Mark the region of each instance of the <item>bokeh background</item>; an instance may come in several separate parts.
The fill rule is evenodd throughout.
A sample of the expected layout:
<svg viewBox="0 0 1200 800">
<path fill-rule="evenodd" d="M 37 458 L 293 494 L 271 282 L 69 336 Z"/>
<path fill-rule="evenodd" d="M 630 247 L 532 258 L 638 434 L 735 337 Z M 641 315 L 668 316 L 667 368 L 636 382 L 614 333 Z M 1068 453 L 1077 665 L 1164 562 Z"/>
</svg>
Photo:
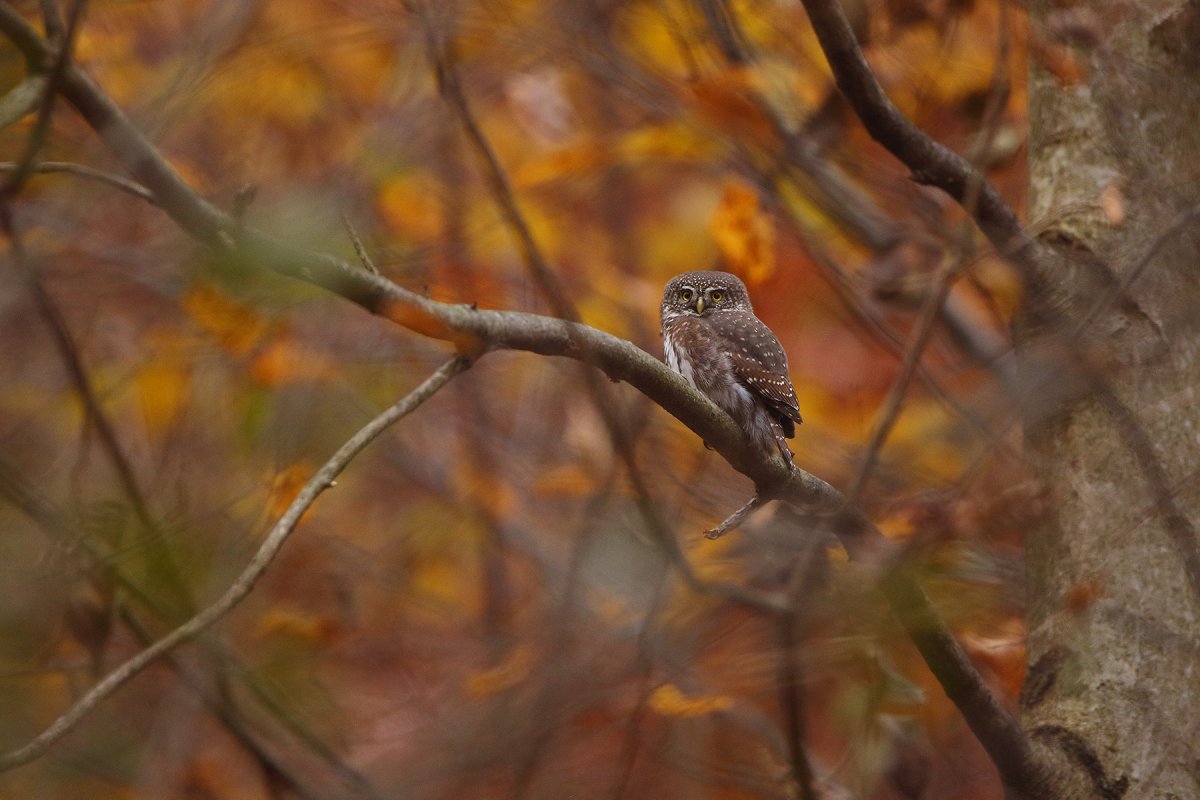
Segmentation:
<svg viewBox="0 0 1200 800">
<path fill-rule="evenodd" d="M 787 350 L 805 422 L 794 441 L 797 464 L 854 494 L 886 534 L 905 544 L 932 598 L 997 692 L 1014 704 L 1024 668 L 1021 542 L 1042 501 L 1017 454 L 1007 324 L 1020 298 L 1018 282 L 947 197 L 919 185 L 867 135 L 839 97 L 798 0 L 134 0 L 91 0 L 77 34 L 74 55 L 203 196 L 257 228 L 355 261 L 354 234 L 386 277 L 439 300 L 552 314 L 501 202 L 507 190 L 567 299 L 583 320 L 661 355 L 657 315 L 663 284 L 681 270 L 720 268 L 737 273 Z M 787 731 L 799 719 L 819 797 L 1000 798 L 994 770 L 864 575 L 837 549 L 766 508 L 724 540 L 701 535 L 747 499 L 754 488 L 678 422 L 625 385 L 605 392 L 632 435 L 641 480 L 701 580 L 785 591 L 800 564 L 828 563 L 801 591 L 795 630 L 722 594 L 690 589 L 671 550 L 648 527 L 580 364 L 515 352 L 492 352 L 374 444 L 318 502 L 248 600 L 210 632 L 135 679 L 41 760 L 0 776 L 0 796 L 15 798 L 781 798 L 794 796 Z M 0 287 L 0 746 L 13 748 L 43 729 L 99 676 L 215 598 L 238 573 L 303 482 L 360 424 L 423 380 L 451 351 L 316 288 L 222 258 L 190 240 L 155 206 L 93 179 L 35 174 L 11 204 L 29 267 L 6 255 Z M 1024 64 L 1031 54 L 1069 80 L 1070 57 L 1027 40 L 1023 10 L 1002 0 L 847 0 L 845 7 L 890 98 L 921 127 L 983 168 L 1012 205 L 1023 207 Z M 59 102 L 40 158 L 123 172 L 79 116 Z M 0 131 L 0 160 L 18 160 L 36 122 L 32 114 Z M 0 45 L 0 89 L 20 83 L 25 65 L 8 43 Z M 945 286 L 949 302 L 933 317 L 922 309 Z M 916 371 L 902 366 L 927 328 Z M 38 4 L 14 3 L 34 22 Z"/>
</svg>

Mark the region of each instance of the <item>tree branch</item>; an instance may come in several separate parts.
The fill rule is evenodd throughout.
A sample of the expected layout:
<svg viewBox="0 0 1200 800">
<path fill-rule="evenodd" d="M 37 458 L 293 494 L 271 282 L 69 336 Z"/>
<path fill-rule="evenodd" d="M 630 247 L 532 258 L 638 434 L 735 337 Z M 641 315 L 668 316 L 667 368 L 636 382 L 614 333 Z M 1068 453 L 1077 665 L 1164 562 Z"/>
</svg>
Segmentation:
<svg viewBox="0 0 1200 800">
<path fill-rule="evenodd" d="M 84 6 L 86 0 L 74 0 L 65 30 L 61 30 L 61 22 L 55 8 L 44 7 L 46 27 L 52 37 L 58 39 L 57 50 L 52 56 L 48 54 L 45 61 L 53 60 L 46 73 L 46 78 L 38 104 L 38 113 L 26 144 L 25 151 L 0 186 L 0 198 L 6 199 L 15 195 L 28 177 L 38 153 L 45 143 L 58 90 L 65 74 L 71 66 L 71 53 Z M 38 73 L 31 67 L 31 79 Z"/>
<path fill-rule="evenodd" d="M 456 375 L 468 367 L 468 362 L 456 356 L 448 361 L 408 395 L 373 419 L 346 442 L 317 472 L 305 485 L 267 536 L 249 563 L 220 598 L 152 645 L 140 651 L 96 684 L 44 731 L 24 746 L 0 756 L 0 772 L 35 760 L 73 728 L 98 705 L 153 662 L 179 645 L 195 637 L 223 617 L 244 599 L 269 566 L 303 515 L 321 493 L 334 484 L 334 480 L 355 456 L 392 424 L 412 412 Z"/>
<path fill-rule="evenodd" d="M 841 6 L 836 0 L 803 0 L 806 11 L 841 92 L 853 109 L 870 135 L 909 168 L 916 182 L 939 188 L 963 205 L 998 252 L 1021 268 L 1025 280 L 1033 286 L 1037 286 L 1036 265 L 1036 243 L 1023 228 L 1016 214 L 999 193 L 969 161 L 925 134 L 894 106 L 871 71 Z M 967 202 L 973 186 L 978 186 L 976 203 Z"/>
</svg>

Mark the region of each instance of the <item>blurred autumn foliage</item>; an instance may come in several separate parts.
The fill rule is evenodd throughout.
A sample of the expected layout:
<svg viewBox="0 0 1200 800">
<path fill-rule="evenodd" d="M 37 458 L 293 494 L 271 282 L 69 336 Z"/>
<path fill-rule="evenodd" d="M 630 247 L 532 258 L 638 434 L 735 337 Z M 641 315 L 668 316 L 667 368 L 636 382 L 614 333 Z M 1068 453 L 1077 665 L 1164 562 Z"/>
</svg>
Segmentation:
<svg viewBox="0 0 1200 800">
<path fill-rule="evenodd" d="M 997 693 L 1014 704 L 1024 665 L 1020 543 L 1040 500 L 1013 451 L 1005 336 L 1019 284 L 944 196 L 918 185 L 866 134 L 840 99 L 800 4 L 792 0 L 235 0 L 92 0 L 79 23 L 73 54 L 200 194 L 259 229 L 358 262 L 345 218 L 386 277 L 436 300 L 554 313 L 503 201 L 505 192 L 579 318 L 657 354 L 661 286 L 677 272 L 718 267 L 738 273 L 788 352 L 805 422 L 794 443 L 798 465 L 843 488 L 909 553 L 910 566 Z M 141 674 L 38 762 L 0 775 L 1 797 L 778 798 L 796 796 L 790 743 L 798 723 L 819 797 L 1000 798 L 995 771 L 858 566 L 767 508 L 719 542 L 700 535 L 747 499 L 754 488 L 683 426 L 628 387 L 611 387 L 607 401 L 632 434 L 642 485 L 700 580 L 785 592 L 799 564 L 828 563 L 799 595 L 798 637 L 751 607 L 684 582 L 674 555 L 650 530 L 579 364 L 510 351 L 490 354 L 374 444 L 316 504 L 248 599 L 207 634 Z M 370 416 L 410 390 L 450 355 L 447 347 L 369 315 L 338 297 L 223 256 L 188 239 L 155 205 L 79 174 L 36 173 L 11 200 L 13 229 L 28 257 L 20 265 L 8 238 L 0 284 L 0 513 L 6 579 L 0 585 L 0 734 L 5 750 L 32 738 L 102 674 L 223 592 L 312 472 Z M 920 126 L 982 167 L 1015 207 L 1023 203 L 1025 23 L 1021 9 L 996 0 L 847 0 L 846 9 L 889 96 Z M 38 159 L 125 173 L 76 113 L 59 102 Z M 952 283 L 914 376 L 896 385 L 928 297 Z M 20 160 L 38 121 L 30 112 L 0 131 L 0 160 Z M 16 87 L 26 75 L 16 49 L 0 46 L 0 89 Z M 13 4 L 38 23 L 39 3 Z"/>
</svg>

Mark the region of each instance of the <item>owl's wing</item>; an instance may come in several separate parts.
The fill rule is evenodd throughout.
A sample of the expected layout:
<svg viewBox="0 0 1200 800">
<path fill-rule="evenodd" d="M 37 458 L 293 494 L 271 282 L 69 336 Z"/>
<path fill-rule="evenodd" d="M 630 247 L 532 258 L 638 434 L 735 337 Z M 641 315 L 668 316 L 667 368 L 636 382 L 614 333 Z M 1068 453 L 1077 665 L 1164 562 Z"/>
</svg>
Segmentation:
<svg viewBox="0 0 1200 800">
<path fill-rule="evenodd" d="M 751 313 L 736 315 L 742 319 L 728 320 L 733 324 L 721 332 L 725 341 L 725 351 L 740 382 L 747 388 L 762 398 L 770 408 L 778 414 L 786 435 L 790 438 L 794 435 L 794 424 L 802 422 L 797 398 L 789 374 L 785 351 L 772 331 Z"/>
</svg>

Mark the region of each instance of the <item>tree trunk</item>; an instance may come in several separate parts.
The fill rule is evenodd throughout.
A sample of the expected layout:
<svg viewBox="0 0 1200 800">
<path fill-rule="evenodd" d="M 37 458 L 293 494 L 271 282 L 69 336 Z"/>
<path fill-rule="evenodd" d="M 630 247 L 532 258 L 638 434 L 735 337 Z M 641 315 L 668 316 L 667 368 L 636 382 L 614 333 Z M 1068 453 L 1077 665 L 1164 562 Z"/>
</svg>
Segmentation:
<svg viewBox="0 0 1200 800">
<path fill-rule="evenodd" d="M 1058 257 L 1044 276 L 1051 289 L 1032 309 L 1023 346 L 1028 363 L 1047 364 L 1050 351 L 1059 354 L 1049 382 L 1030 369 L 1030 391 L 1042 404 L 1026 431 L 1047 480 L 1053 519 L 1029 537 L 1029 671 L 1022 700 L 1025 725 L 1065 778 L 1067 796 L 1113 798 L 1200 798 L 1200 561 L 1195 530 L 1200 512 L 1200 214 L 1200 166 L 1200 4 L 1167 0 L 1103 1 L 1079 7 L 1042 1 L 1030 7 L 1034 55 L 1029 82 L 1031 225 Z M 1070 336 L 1092 315 L 1084 336 Z"/>
</svg>

